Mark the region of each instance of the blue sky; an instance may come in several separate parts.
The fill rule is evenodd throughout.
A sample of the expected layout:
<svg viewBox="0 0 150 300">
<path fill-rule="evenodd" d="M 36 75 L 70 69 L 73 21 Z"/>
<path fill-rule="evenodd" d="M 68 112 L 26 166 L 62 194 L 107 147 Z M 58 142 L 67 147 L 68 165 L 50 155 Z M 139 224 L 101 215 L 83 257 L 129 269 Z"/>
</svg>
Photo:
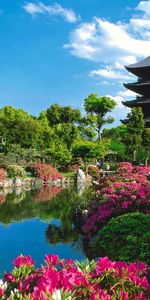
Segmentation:
<svg viewBox="0 0 150 300">
<path fill-rule="evenodd" d="M 150 1 L 122 0 L 115 1 L 109 0 L 66 0 L 55 2 L 48 0 L 35 1 L 9 0 L 0 0 L 0 106 L 11 105 L 18 108 L 22 108 L 33 114 L 37 115 L 42 110 L 47 108 L 53 103 L 58 103 L 62 105 L 72 105 L 83 110 L 83 100 L 91 93 L 97 93 L 99 96 L 108 95 L 112 97 L 116 100 L 118 105 L 113 114 L 116 118 L 117 122 L 126 115 L 128 109 L 123 107 L 121 103 L 122 99 L 129 99 L 134 97 L 131 93 L 127 92 L 122 85 L 123 81 L 131 81 L 135 79 L 123 69 L 124 64 L 134 63 L 136 61 L 150 55 Z"/>
</svg>

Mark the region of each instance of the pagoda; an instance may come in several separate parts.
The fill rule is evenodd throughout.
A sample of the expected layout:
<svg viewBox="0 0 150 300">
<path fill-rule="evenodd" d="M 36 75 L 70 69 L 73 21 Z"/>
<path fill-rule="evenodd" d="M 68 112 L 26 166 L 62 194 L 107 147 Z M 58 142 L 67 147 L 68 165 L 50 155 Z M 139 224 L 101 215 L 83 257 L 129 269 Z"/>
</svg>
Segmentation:
<svg viewBox="0 0 150 300">
<path fill-rule="evenodd" d="M 123 104 L 128 107 L 130 108 L 137 107 L 141 107 L 143 112 L 145 124 L 146 127 L 150 128 L 150 56 L 148 56 L 148 57 L 141 61 L 137 63 L 126 66 L 125 67 L 129 72 L 137 76 L 138 78 L 137 82 L 131 83 L 124 83 L 124 86 L 128 89 L 138 94 L 140 96 L 137 96 L 135 100 L 129 101 L 124 101 Z"/>
</svg>

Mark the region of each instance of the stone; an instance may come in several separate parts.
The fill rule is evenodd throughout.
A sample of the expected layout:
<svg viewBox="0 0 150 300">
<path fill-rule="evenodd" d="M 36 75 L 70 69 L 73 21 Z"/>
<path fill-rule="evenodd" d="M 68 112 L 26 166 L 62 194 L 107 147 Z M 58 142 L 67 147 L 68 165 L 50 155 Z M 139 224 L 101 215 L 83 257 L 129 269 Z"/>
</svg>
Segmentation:
<svg viewBox="0 0 150 300">
<path fill-rule="evenodd" d="M 77 182 L 85 182 L 86 178 L 86 177 L 83 171 L 79 168 L 77 171 Z"/>
</svg>

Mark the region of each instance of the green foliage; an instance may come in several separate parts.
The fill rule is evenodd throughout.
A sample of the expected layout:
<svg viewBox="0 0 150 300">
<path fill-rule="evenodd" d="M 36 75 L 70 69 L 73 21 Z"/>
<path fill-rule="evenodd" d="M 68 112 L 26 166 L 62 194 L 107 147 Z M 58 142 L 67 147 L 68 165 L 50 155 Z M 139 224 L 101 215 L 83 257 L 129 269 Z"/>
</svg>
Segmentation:
<svg viewBox="0 0 150 300">
<path fill-rule="evenodd" d="M 107 113 L 112 111 L 115 107 L 116 106 L 116 102 L 112 99 L 108 97 L 98 97 L 97 94 L 90 94 L 84 101 L 84 106 L 89 118 L 90 118 L 91 123 L 92 123 L 95 130 L 98 134 L 98 140 L 101 140 L 101 129 L 103 125 L 108 124 L 110 124 L 115 120 L 111 117 L 105 117 Z"/>
<path fill-rule="evenodd" d="M 6 167 L 7 175 L 8 177 L 13 178 L 20 177 L 24 178 L 26 175 L 26 173 L 24 169 L 22 169 L 24 168 L 18 165 L 9 165 Z"/>
<path fill-rule="evenodd" d="M 98 159 L 103 157 L 109 151 L 110 141 L 105 139 L 99 143 L 98 142 L 82 141 L 82 140 L 75 143 L 74 144 L 72 148 L 72 152 L 75 157 L 81 157 L 84 161 L 85 162 L 89 161 L 93 158 L 94 158 Z"/>
<path fill-rule="evenodd" d="M 118 157 L 122 160 L 124 160 L 126 157 L 126 153 L 125 144 L 124 144 L 120 141 L 116 140 L 115 142 L 115 140 L 111 140 L 110 149 L 111 150 L 117 153 Z"/>
<path fill-rule="evenodd" d="M 128 121 L 127 125 L 128 137 L 128 141 L 127 146 L 128 152 L 132 154 L 133 156 L 133 161 L 137 160 L 136 159 L 136 153 L 137 149 L 141 146 L 142 140 L 142 136 L 144 128 L 144 122 L 142 109 L 139 107 L 137 108 L 133 108 L 131 112 L 131 113 L 128 114 Z"/>
<path fill-rule="evenodd" d="M 54 104 L 50 106 L 51 107 L 47 109 L 47 116 L 49 123 L 50 126 L 52 127 L 59 124 L 71 123 L 72 124 L 79 122 L 81 118 L 81 115 L 80 110 L 76 109 L 73 108 L 69 106 L 65 106 L 63 107 L 57 104 Z"/>
<path fill-rule="evenodd" d="M 146 151 L 147 151 L 147 155 L 145 157 L 145 164 L 147 165 L 149 159 L 150 149 L 150 128 L 145 128 L 144 132 L 143 130 L 142 143 L 143 145 Z"/>
<path fill-rule="evenodd" d="M 91 244 L 94 256 L 107 256 L 114 260 L 115 259 L 128 262 L 141 261 L 146 262 L 149 266 L 150 260 L 149 254 L 150 252 L 150 215 L 148 214 L 146 215 L 142 213 L 130 213 L 112 219 L 99 231 L 98 235 Z"/>
<path fill-rule="evenodd" d="M 21 146 L 23 148 L 36 147 L 40 144 L 41 128 L 40 124 L 39 123 L 36 119 L 36 118 L 32 116 L 20 109 L 16 109 L 10 106 L 7 106 L 1 109 L 0 110 L 0 127 L 1 135 L 2 135 L 5 142 L 5 148 L 7 152 L 8 152 L 12 144 L 17 144 Z"/>
<path fill-rule="evenodd" d="M 71 161 L 72 157 L 70 150 L 67 147 L 65 143 L 54 143 L 54 141 L 48 149 L 47 148 L 46 155 L 51 157 L 52 161 L 55 162 L 58 167 L 63 165 L 64 166 L 68 165 Z"/>
<path fill-rule="evenodd" d="M 112 141 L 125 143 L 126 140 L 127 142 L 128 137 L 127 126 L 122 124 L 117 127 L 108 129 L 109 128 L 104 128 L 103 130 L 102 137 L 105 138 L 111 139 Z"/>
</svg>

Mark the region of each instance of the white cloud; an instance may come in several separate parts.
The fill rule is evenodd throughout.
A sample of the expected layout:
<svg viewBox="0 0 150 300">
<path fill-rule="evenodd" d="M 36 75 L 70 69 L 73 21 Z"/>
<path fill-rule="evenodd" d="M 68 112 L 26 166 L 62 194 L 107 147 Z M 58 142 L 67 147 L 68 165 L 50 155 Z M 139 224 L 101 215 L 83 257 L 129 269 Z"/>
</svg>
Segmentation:
<svg viewBox="0 0 150 300">
<path fill-rule="evenodd" d="M 128 57 L 135 61 L 136 57 L 148 56 L 150 52 L 150 41 L 146 40 L 143 40 L 139 38 L 135 38 L 131 33 L 128 33 L 126 29 L 121 25 L 115 24 L 108 21 L 96 18 L 90 23 L 83 23 L 71 33 L 70 38 L 70 42 L 66 45 L 70 50 L 71 54 L 79 57 L 101 62 L 110 63 L 114 62 L 115 60 L 122 63 L 128 61 Z"/>
<path fill-rule="evenodd" d="M 70 33 L 69 40 L 68 44 L 63 46 L 68 49 L 72 55 L 99 63 L 100 67 L 91 71 L 89 76 L 99 76 L 107 79 L 118 80 L 128 80 L 132 78 L 130 74 L 125 71 L 124 66 L 130 64 L 134 63 L 138 60 L 150 55 L 150 0 L 145 1 L 141 1 L 137 7 L 135 8 L 134 13 L 129 21 L 123 24 L 121 21 L 114 23 L 104 19 L 100 18 L 93 18 L 90 22 L 86 23 L 82 23 L 78 26 Z"/>
<path fill-rule="evenodd" d="M 111 67 L 107 67 L 105 68 L 104 68 L 96 70 L 92 70 L 90 73 L 91 76 L 98 76 L 103 77 L 108 79 L 121 80 L 129 80 L 132 78 L 128 75 L 124 74 L 124 72 L 121 72 L 117 70 L 112 70 Z"/>
<path fill-rule="evenodd" d="M 40 2 L 37 4 L 30 2 L 23 6 L 24 10 L 33 16 L 39 14 L 47 14 L 50 16 L 59 16 L 63 17 L 66 21 L 70 23 L 74 23 L 76 22 L 78 18 L 75 13 L 72 9 L 68 9 L 64 8 L 59 4 L 57 3 L 52 4 L 54 5 L 46 5 L 42 2 Z"/>
<path fill-rule="evenodd" d="M 129 90 L 124 90 L 126 91 L 120 91 L 116 94 L 119 96 L 124 97 L 130 97 L 135 98 L 137 94 Z"/>
<path fill-rule="evenodd" d="M 149 16 L 150 14 L 150 1 L 148 0 L 144 1 L 141 1 L 136 8 L 138 10 L 144 12 L 144 14 Z"/>
</svg>

